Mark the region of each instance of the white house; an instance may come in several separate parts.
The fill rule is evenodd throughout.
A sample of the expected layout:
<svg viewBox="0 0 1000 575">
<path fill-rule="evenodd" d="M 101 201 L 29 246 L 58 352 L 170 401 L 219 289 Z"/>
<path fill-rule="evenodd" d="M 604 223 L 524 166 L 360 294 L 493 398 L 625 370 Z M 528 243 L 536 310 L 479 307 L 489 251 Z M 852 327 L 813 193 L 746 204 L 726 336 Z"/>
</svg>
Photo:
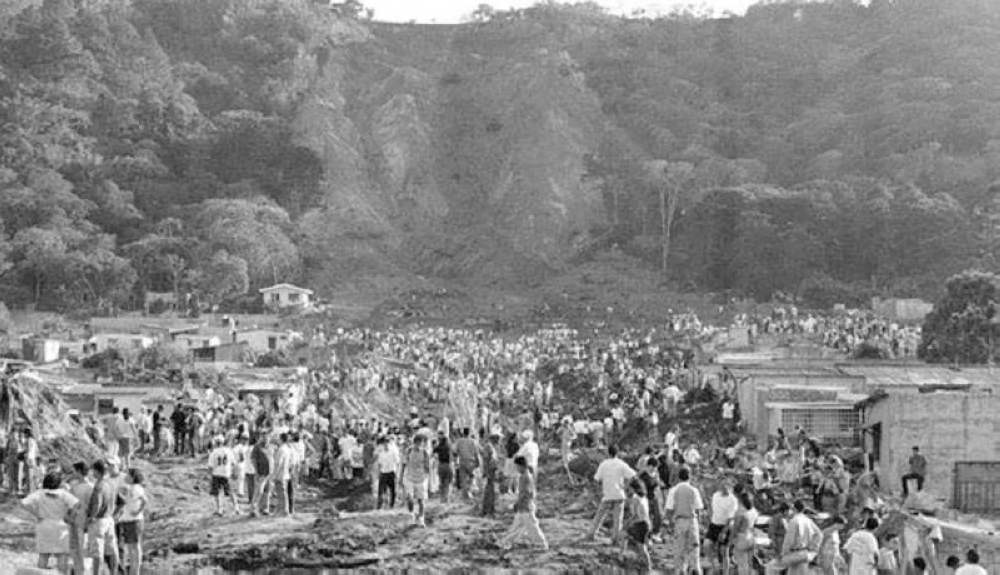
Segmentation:
<svg viewBox="0 0 1000 575">
<path fill-rule="evenodd" d="M 207 348 L 220 346 L 223 342 L 221 337 L 213 335 L 187 334 L 176 335 L 174 340 L 178 346 L 188 349 L 197 348 Z"/>
<path fill-rule="evenodd" d="M 283 283 L 259 290 L 263 298 L 264 305 L 268 307 L 309 307 L 313 291 L 305 288 L 301 288 L 287 283 Z"/>
<path fill-rule="evenodd" d="M 143 349 L 151 347 L 157 340 L 149 335 L 120 333 L 97 333 L 89 341 L 93 352 L 100 352 L 110 348 L 121 350 L 136 349 Z"/>
</svg>

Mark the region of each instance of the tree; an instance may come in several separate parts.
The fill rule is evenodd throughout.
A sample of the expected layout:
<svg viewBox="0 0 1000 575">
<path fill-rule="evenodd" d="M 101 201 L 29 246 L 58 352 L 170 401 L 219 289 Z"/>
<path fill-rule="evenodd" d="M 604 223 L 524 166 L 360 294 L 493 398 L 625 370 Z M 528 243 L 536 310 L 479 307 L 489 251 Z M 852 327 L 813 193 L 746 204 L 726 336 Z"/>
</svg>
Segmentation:
<svg viewBox="0 0 1000 575">
<path fill-rule="evenodd" d="M 200 292 L 210 304 L 218 305 L 229 299 L 244 295 L 248 292 L 250 283 L 247 262 L 242 258 L 235 256 L 224 250 L 220 250 L 198 268 L 194 278 Z"/>
<path fill-rule="evenodd" d="M 646 164 L 647 176 L 650 183 L 656 191 L 659 199 L 659 208 L 661 228 L 661 252 L 662 256 L 661 269 L 663 275 L 667 276 L 671 239 L 674 222 L 678 209 L 686 194 L 690 192 L 689 186 L 693 177 L 694 167 L 688 162 L 671 162 L 664 160 L 654 160 Z"/>
<path fill-rule="evenodd" d="M 992 363 L 995 357 L 997 332 L 1000 323 L 1000 278 L 995 274 L 977 271 L 967 271 L 949 278 L 946 284 L 946 292 L 935 304 L 934 308 L 924 321 L 921 340 L 917 355 L 926 361 L 936 363 Z"/>
<path fill-rule="evenodd" d="M 470 21 L 478 23 L 485 23 L 490 21 L 497 11 L 491 6 L 487 4 L 480 4 L 470 15 Z"/>
</svg>

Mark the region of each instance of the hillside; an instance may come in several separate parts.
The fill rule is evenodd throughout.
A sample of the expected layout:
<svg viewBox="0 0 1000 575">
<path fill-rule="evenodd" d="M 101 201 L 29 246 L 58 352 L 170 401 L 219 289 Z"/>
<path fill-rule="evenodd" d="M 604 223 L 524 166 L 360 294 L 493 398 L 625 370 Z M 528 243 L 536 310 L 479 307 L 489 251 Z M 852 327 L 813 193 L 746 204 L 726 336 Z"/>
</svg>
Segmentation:
<svg viewBox="0 0 1000 575">
<path fill-rule="evenodd" d="M 683 13 L 652 21 L 610 17 L 588 4 L 496 12 L 462 26 L 392 25 L 345 16 L 306 0 L 47 0 L 21 1 L 0 11 L 0 106 L 9 121 L 0 129 L 3 163 L 0 177 L 0 300 L 52 309 L 133 307 L 145 291 L 192 291 L 209 303 L 239 305 L 261 285 L 288 280 L 314 285 L 322 296 L 379 300 L 403 290 L 445 285 L 522 294 L 567 282 L 609 253 L 628 253 L 639 275 L 657 270 L 665 234 L 670 240 L 667 287 L 766 297 L 781 291 L 819 299 L 860 300 L 870 294 L 931 295 L 943 278 L 966 267 L 997 268 L 1000 206 L 1000 101 L 1000 10 L 988 0 L 767 3 L 738 18 L 706 19 Z"/>
</svg>

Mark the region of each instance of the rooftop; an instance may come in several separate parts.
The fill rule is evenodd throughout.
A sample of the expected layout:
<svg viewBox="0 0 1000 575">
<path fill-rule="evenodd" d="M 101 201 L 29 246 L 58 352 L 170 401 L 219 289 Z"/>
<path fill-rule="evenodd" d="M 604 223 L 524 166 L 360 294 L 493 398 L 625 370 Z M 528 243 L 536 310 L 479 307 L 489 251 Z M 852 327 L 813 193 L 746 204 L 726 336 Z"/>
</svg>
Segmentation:
<svg viewBox="0 0 1000 575">
<path fill-rule="evenodd" d="M 274 291 L 289 291 L 306 294 L 310 295 L 314 293 L 311 289 L 303 288 L 287 283 L 283 283 L 258 290 L 261 293 L 266 293 Z"/>
<path fill-rule="evenodd" d="M 852 364 L 838 364 L 839 370 L 846 375 L 865 377 L 870 386 L 881 387 L 911 387 L 953 385 L 993 386 L 1000 382 L 1000 372 L 996 372 L 988 367 L 964 367 L 956 369 L 940 365 L 921 364 L 880 366 L 871 364 L 856 365 Z"/>
</svg>

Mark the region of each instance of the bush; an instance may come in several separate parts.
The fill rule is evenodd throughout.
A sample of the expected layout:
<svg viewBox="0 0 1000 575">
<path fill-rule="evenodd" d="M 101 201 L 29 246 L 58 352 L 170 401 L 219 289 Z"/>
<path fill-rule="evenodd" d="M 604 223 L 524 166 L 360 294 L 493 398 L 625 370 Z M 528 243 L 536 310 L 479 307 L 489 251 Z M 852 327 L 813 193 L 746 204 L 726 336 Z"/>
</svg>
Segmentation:
<svg viewBox="0 0 1000 575">
<path fill-rule="evenodd" d="M 187 351 L 175 345 L 164 343 L 157 343 L 150 347 L 142 350 L 138 354 L 137 359 L 140 366 L 146 370 L 176 369 L 180 366 L 188 363 L 188 355 Z"/>
<path fill-rule="evenodd" d="M 293 367 L 294 364 L 285 352 L 281 350 L 273 350 L 259 356 L 255 363 L 255 367 L 262 368 L 274 368 Z"/>
</svg>

